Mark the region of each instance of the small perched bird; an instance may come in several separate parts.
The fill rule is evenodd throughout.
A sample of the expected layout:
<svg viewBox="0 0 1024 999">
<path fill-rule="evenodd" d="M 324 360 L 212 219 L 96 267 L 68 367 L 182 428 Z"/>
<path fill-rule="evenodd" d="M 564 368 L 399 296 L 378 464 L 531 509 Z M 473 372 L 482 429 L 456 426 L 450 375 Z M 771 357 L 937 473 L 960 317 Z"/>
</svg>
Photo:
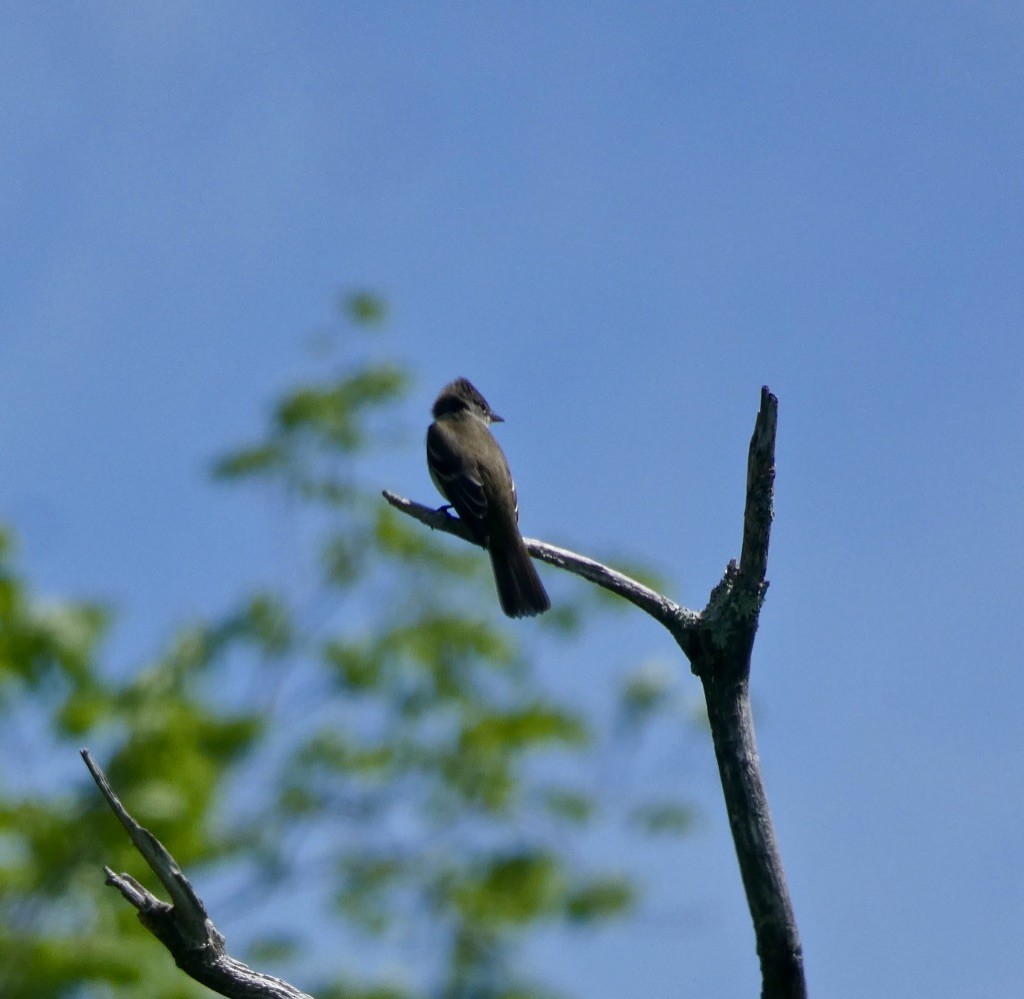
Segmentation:
<svg viewBox="0 0 1024 999">
<path fill-rule="evenodd" d="M 458 378 L 443 388 L 431 409 L 434 420 L 427 432 L 427 458 L 430 475 L 435 485 L 469 527 L 475 539 L 488 548 L 501 605 L 505 614 L 514 618 L 539 614 L 549 609 L 550 601 L 519 531 L 516 489 L 504 454 L 488 428 L 492 422 L 503 422 L 476 388 L 466 378 Z"/>
</svg>

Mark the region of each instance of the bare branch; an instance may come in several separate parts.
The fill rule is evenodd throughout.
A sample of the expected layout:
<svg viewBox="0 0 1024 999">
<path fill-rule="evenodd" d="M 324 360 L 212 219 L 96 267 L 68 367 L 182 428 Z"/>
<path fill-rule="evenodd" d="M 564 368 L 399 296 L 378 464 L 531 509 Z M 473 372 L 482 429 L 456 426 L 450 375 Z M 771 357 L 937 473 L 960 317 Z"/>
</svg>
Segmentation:
<svg viewBox="0 0 1024 999">
<path fill-rule="evenodd" d="M 447 512 L 448 507 L 434 508 L 403 498 L 385 489 L 382 494 L 390 505 L 430 528 L 454 535 L 472 544 L 476 544 L 482 548 L 472 535 L 467 525 Z"/>
<path fill-rule="evenodd" d="M 761 391 L 761 404 L 749 448 L 746 502 L 745 506 L 743 542 L 740 560 L 740 573 L 759 584 L 765 581 L 771 525 L 774 514 L 773 508 L 778 400 L 764 385 Z"/>
<path fill-rule="evenodd" d="M 192 978 L 216 992 L 231 999 L 313 999 L 283 980 L 255 971 L 226 953 L 224 937 L 209 919 L 204 905 L 170 854 L 155 836 L 135 821 L 115 794 L 102 770 L 95 762 L 86 748 L 80 754 L 102 794 L 128 834 L 135 847 L 169 893 L 173 905 L 160 900 L 128 874 L 115 874 L 109 867 L 105 867 L 106 883 L 116 888 L 137 911 L 139 920 L 169 951 L 177 966 Z"/>
</svg>

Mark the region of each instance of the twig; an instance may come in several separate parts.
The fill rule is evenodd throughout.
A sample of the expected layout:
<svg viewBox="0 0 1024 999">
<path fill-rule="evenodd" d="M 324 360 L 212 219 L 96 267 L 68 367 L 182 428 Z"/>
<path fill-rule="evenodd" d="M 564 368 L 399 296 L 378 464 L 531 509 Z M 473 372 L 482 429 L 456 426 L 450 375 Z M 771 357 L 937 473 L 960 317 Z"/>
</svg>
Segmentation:
<svg viewBox="0 0 1024 999">
<path fill-rule="evenodd" d="M 135 821 L 114 792 L 101 768 L 95 762 L 87 749 L 81 749 L 81 755 L 100 791 L 128 834 L 133 844 L 170 895 L 173 905 L 160 900 L 128 874 L 117 874 L 105 866 L 106 883 L 116 888 L 137 911 L 139 920 L 169 951 L 177 966 L 192 978 L 216 992 L 231 999 L 313 999 L 283 980 L 255 971 L 226 953 L 226 940 L 209 918 L 204 905 L 170 854 L 155 836 Z"/>
<path fill-rule="evenodd" d="M 691 611 L 632 579 L 584 556 L 532 539 L 525 539 L 531 555 L 582 577 L 624 597 L 664 625 L 677 641 L 703 685 L 726 807 L 754 929 L 762 974 L 762 999 L 807 999 L 801 947 L 764 789 L 750 708 L 749 679 L 751 655 L 761 607 L 768 587 L 766 572 L 773 508 L 778 399 L 763 386 L 760 407 L 750 445 L 742 547 L 739 562 L 731 561 L 702 613 Z M 426 525 L 475 543 L 465 526 L 454 516 L 384 491 L 386 502 Z"/>
</svg>

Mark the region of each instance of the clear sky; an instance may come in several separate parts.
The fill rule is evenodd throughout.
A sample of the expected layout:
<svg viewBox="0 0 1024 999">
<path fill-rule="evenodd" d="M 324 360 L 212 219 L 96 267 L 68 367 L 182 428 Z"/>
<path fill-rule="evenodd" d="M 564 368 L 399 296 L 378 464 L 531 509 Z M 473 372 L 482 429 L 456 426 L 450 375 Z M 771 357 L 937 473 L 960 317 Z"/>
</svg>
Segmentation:
<svg viewBox="0 0 1024 999">
<path fill-rule="evenodd" d="M 393 343 L 418 372 L 414 404 L 424 416 L 437 387 L 456 374 L 469 375 L 508 422 L 499 433 L 518 477 L 525 533 L 595 552 L 616 549 L 655 563 L 674 581 L 676 598 L 698 608 L 739 544 L 745 454 L 762 383 L 780 396 L 777 517 L 754 674 L 761 754 L 806 953 L 811 994 L 841 999 L 869 996 L 1018 997 L 1024 977 L 1024 655 L 1024 529 L 1024 10 L 1008 0 L 882 4 L 623 3 L 415 4 L 109 3 L 6 4 L 0 19 L 0 518 L 19 530 L 23 565 L 45 593 L 113 599 L 122 614 L 117 647 L 126 658 L 154 651 L 187 617 L 224 607 L 267 562 L 266 524 L 205 478 L 210 457 L 255 435 L 272 396 L 308 368 L 303 342 L 328 320 L 338 291 L 369 286 L 390 300 Z M 709 752 L 686 785 L 707 813 L 638 925 L 565 954 L 549 939 L 533 955 L 560 983 L 589 998 L 756 995 L 752 939 Z M 639 652 L 672 660 L 672 647 L 652 623 L 619 615 L 607 649 L 610 671 Z M 396 457 L 382 486 L 432 499 L 421 453 Z"/>
</svg>

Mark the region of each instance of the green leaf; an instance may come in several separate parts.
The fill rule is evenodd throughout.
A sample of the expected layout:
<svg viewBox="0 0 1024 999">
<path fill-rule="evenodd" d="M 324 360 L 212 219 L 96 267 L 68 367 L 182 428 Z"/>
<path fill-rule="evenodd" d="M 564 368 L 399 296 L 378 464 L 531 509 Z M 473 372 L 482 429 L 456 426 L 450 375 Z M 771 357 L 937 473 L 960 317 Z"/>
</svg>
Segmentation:
<svg viewBox="0 0 1024 999">
<path fill-rule="evenodd" d="M 240 622 L 244 632 L 250 636 L 267 655 L 279 656 L 288 651 L 294 641 L 294 627 L 290 612 L 283 601 L 273 594 L 265 593 L 253 596 Z"/>
<path fill-rule="evenodd" d="M 387 304 L 384 299 L 370 292 L 362 291 L 351 294 L 344 300 L 342 308 L 345 314 L 358 325 L 370 327 L 380 325 L 387 319 Z"/>
<path fill-rule="evenodd" d="M 553 913 L 560 903 L 565 889 L 565 875 L 558 857 L 548 852 L 535 850 L 498 854 L 461 871 L 450 871 L 443 887 L 443 896 L 452 900 L 464 918 L 472 925 L 499 926 L 505 924 L 524 924 Z"/>
<path fill-rule="evenodd" d="M 339 866 L 341 885 L 336 900 L 340 910 L 363 930 L 376 934 L 382 933 L 392 922 L 390 893 L 403 882 L 407 874 L 407 866 L 399 856 L 368 852 L 356 852 L 343 858 Z"/>
<path fill-rule="evenodd" d="M 286 449 L 279 440 L 265 444 L 237 450 L 218 459 L 213 466 L 213 474 L 215 478 L 230 480 L 256 476 L 279 471 L 287 466 L 288 458 Z"/>
<path fill-rule="evenodd" d="M 588 737 L 587 727 L 581 718 L 538 701 L 526 707 L 512 711 L 488 715 L 473 722 L 463 729 L 460 740 L 462 747 L 469 751 L 479 753 L 525 749 L 552 743 L 575 746 L 587 745 Z"/>
<path fill-rule="evenodd" d="M 287 436 L 305 434 L 327 447 L 335 448 L 343 454 L 352 454 L 366 442 L 365 411 L 399 398 L 405 391 L 408 380 L 406 373 L 396 365 L 382 364 L 363 369 L 324 385 L 309 385 L 293 391 L 276 407 L 275 422 L 279 431 Z"/>
<path fill-rule="evenodd" d="M 606 876 L 595 878 L 572 891 L 566 899 L 566 914 L 571 921 L 585 924 L 618 916 L 629 910 L 635 900 L 635 890 L 627 877 L 621 876 Z"/>
<path fill-rule="evenodd" d="M 365 692 L 377 688 L 382 680 L 384 667 L 384 659 L 378 646 L 368 643 L 348 642 L 336 640 L 324 644 L 324 661 L 332 670 L 337 681 L 344 689 L 353 693 Z"/>
<path fill-rule="evenodd" d="M 318 733 L 306 743 L 297 759 L 301 766 L 314 772 L 325 771 L 378 779 L 393 765 L 396 759 L 396 747 L 386 742 L 364 742 L 338 731 L 331 730 Z"/>
</svg>

